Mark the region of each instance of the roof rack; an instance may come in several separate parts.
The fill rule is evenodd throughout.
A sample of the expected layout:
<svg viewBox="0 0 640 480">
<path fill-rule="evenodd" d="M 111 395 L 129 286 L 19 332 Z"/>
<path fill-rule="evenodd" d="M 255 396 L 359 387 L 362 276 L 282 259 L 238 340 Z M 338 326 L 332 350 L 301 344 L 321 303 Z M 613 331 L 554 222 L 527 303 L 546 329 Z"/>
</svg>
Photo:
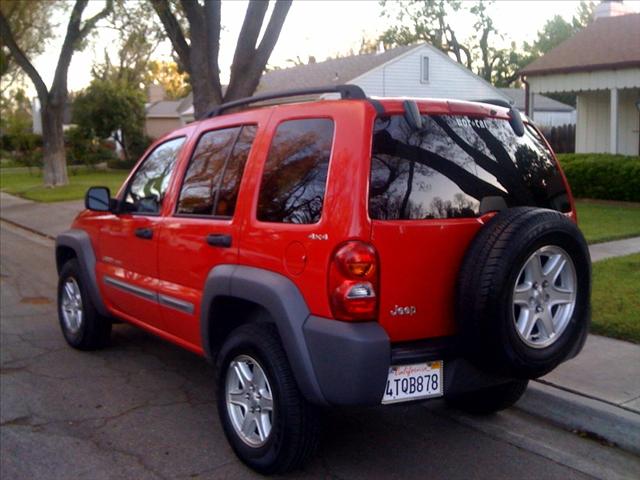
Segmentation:
<svg viewBox="0 0 640 480">
<path fill-rule="evenodd" d="M 476 102 L 490 104 L 510 109 L 512 108 L 512 104 L 504 100 L 500 99 L 479 99 L 477 100 L 473 100 Z"/>
<path fill-rule="evenodd" d="M 333 85 L 321 87 L 315 87 L 300 89 L 285 90 L 278 92 L 269 93 L 243 98 L 218 105 L 209 112 L 205 117 L 210 118 L 220 115 L 224 111 L 233 108 L 254 103 L 275 99 L 299 96 L 305 95 L 331 93 L 339 93 L 342 99 L 367 99 L 363 89 L 356 85 L 346 84 L 344 85 Z"/>
</svg>

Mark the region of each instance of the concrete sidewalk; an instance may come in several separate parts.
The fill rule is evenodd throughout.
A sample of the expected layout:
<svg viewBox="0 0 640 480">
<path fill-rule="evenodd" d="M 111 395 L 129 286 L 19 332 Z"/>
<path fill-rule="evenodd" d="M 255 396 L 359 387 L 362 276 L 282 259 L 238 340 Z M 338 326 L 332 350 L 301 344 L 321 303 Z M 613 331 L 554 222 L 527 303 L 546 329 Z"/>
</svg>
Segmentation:
<svg viewBox="0 0 640 480">
<path fill-rule="evenodd" d="M 545 418 L 570 430 L 600 438 L 640 455 L 640 345 L 594 335 L 590 335 L 581 354 L 541 379 L 530 383 L 528 391 L 516 407 L 531 414 Z M 0 218 L 4 220 L 50 238 L 69 228 L 75 216 L 84 208 L 83 201 L 75 201 L 51 203 L 38 203 L 22 199 L 0 192 Z M 640 237 L 610 242 L 589 246 L 593 261 L 640 252 Z"/>
</svg>

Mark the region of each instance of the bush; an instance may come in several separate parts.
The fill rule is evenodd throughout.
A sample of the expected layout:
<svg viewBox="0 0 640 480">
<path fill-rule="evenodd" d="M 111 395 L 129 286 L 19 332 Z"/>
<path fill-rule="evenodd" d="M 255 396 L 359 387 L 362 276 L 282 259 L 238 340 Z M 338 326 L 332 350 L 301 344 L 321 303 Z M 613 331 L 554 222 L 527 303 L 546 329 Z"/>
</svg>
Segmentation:
<svg viewBox="0 0 640 480">
<path fill-rule="evenodd" d="M 558 158 L 575 197 L 611 200 L 640 202 L 640 156 L 613 155 L 609 154 L 559 154 Z"/>
<path fill-rule="evenodd" d="M 117 158 L 112 146 L 107 142 L 93 137 L 88 133 L 82 129 L 77 127 L 72 127 L 65 131 L 65 149 L 67 161 L 69 165 L 81 165 L 94 166 L 99 163 L 108 163 Z"/>
</svg>

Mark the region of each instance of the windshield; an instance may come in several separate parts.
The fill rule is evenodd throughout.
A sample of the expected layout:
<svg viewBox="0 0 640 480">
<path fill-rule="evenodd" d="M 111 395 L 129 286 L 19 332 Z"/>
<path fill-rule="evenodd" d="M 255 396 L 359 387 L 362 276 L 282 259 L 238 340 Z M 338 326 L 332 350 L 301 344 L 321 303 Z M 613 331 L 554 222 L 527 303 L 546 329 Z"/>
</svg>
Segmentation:
<svg viewBox="0 0 640 480">
<path fill-rule="evenodd" d="M 523 137 L 516 136 L 507 120 L 450 115 L 428 115 L 422 117 L 423 127 L 417 131 L 412 129 L 401 114 L 378 118 L 374 126 L 369 201 L 369 214 L 372 219 L 421 219 L 475 217 L 497 207 L 534 206 L 566 212 L 570 210 L 568 195 L 560 172 L 543 140 L 533 128 L 527 125 Z"/>
</svg>

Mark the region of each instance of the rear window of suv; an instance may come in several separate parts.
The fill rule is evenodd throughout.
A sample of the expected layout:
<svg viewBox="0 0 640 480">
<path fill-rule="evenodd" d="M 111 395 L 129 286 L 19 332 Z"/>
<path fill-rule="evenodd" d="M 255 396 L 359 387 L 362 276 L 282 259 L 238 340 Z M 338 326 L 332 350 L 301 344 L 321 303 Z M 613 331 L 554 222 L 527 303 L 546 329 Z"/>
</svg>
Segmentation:
<svg viewBox="0 0 640 480">
<path fill-rule="evenodd" d="M 509 207 L 522 206 L 534 206 L 566 212 L 570 210 L 567 192 L 561 175 L 547 146 L 537 132 L 527 124 L 524 136 L 516 136 L 507 120 L 453 115 L 436 115 L 424 116 L 422 129 L 414 132 L 402 115 L 377 118 L 374 126 L 369 200 L 370 218 L 386 220 L 459 218 L 480 216 L 485 205 L 505 204 Z"/>
</svg>

